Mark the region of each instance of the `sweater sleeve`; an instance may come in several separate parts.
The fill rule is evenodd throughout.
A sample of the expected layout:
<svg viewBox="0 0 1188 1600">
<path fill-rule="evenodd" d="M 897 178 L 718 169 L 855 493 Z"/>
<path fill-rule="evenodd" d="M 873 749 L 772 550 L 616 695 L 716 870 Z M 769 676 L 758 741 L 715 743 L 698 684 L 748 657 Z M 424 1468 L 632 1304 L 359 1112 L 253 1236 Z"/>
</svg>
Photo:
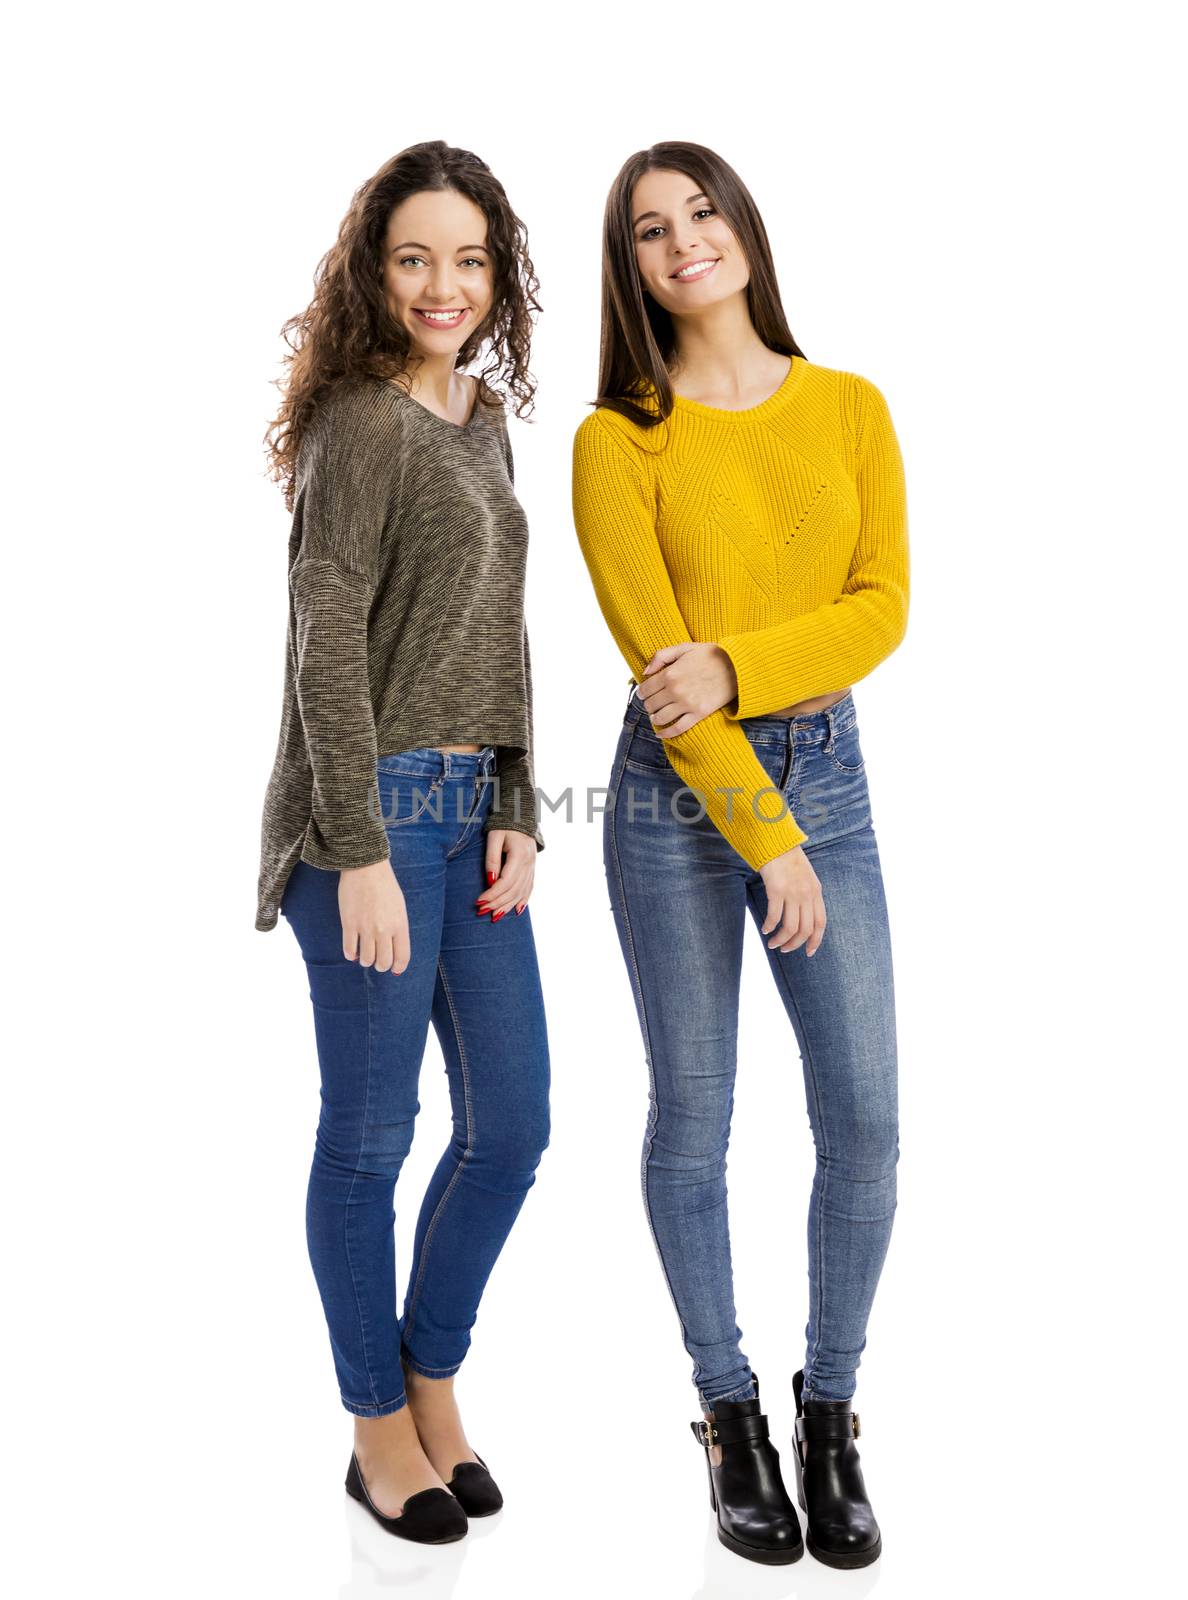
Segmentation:
<svg viewBox="0 0 1188 1600">
<path fill-rule="evenodd" d="M 293 676 L 312 774 L 312 812 L 302 849 L 302 859 L 315 867 L 342 870 L 388 860 L 389 848 L 378 795 L 376 734 L 368 671 L 368 616 L 377 581 L 380 540 L 388 506 L 391 452 L 378 437 L 361 434 L 348 417 L 334 412 L 316 419 L 302 445 L 293 530 L 294 555 L 288 576 L 296 646 Z"/>
<path fill-rule="evenodd" d="M 896 649 L 905 635 L 909 605 L 909 556 L 906 496 L 902 459 L 888 407 L 879 388 L 854 374 L 856 418 L 855 477 L 860 513 L 859 532 L 847 579 L 837 600 L 786 621 L 765 628 L 732 634 L 717 641 L 734 663 L 739 695 L 725 714 L 731 720 L 766 714 L 798 701 L 846 687 L 865 676 Z"/>
<path fill-rule="evenodd" d="M 585 418 L 574 435 L 573 510 L 578 539 L 605 622 L 637 682 L 644 682 L 644 668 L 659 647 L 693 640 L 675 596 L 655 530 L 654 500 L 642 466 L 612 434 L 597 410 Z M 789 811 L 741 728 L 719 709 L 664 743 L 667 757 L 684 784 L 697 792 L 711 821 L 754 870 L 808 839 Z"/>
</svg>

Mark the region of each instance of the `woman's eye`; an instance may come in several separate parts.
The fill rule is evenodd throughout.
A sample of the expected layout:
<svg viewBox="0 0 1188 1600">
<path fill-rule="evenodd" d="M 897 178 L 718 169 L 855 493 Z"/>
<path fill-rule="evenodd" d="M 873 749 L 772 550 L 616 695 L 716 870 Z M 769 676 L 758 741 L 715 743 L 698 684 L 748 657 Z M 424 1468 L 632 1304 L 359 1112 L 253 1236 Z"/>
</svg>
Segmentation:
<svg viewBox="0 0 1188 1600">
<path fill-rule="evenodd" d="M 646 242 L 656 233 L 662 230 L 661 225 L 657 224 L 645 230 L 640 237 L 640 242 Z M 693 214 L 694 219 L 714 215 L 715 207 L 700 208 Z"/>
<path fill-rule="evenodd" d="M 481 268 L 485 265 L 484 261 L 478 258 L 465 258 L 465 261 L 471 263 L 477 267 Z"/>
<path fill-rule="evenodd" d="M 414 261 L 423 261 L 423 259 L 418 256 L 407 256 L 400 259 L 399 264 L 402 266 Z"/>
</svg>

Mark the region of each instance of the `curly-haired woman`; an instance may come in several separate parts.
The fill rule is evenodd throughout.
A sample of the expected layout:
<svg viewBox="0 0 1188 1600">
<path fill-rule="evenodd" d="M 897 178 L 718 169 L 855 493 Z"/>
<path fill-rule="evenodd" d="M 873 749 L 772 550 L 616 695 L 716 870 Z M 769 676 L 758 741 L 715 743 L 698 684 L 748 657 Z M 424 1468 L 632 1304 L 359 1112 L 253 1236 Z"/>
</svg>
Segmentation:
<svg viewBox="0 0 1188 1600">
<path fill-rule="evenodd" d="M 797 1414 L 794 1464 L 812 1552 L 832 1566 L 859 1567 L 878 1558 L 882 1538 L 862 1481 L 851 1402 L 868 1319 L 893 1224 L 898 1153 L 896 1031 L 888 922 L 853 688 L 898 646 L 907 626 L 909 565 L 903 465 L 883 394 L 866 378 L 808 362 L 788 331 L 762 217 L 738 175 L 710 149 L 672 141 L 632 155 L 614 182 L 604 211 L 602 360 L 596 408 L 576 430 L 573 486 L 576 527 L 604 618 L 635 679 L 613 764 L 603 833 L 612 910 L 632 984 L 650 1072 L 650 1112 L 643 1154 L 644 1201 L 705 1416 L 693 1425 L 706 1456 L 721 1542 L 749 1560 L 791 1562 L 805 1549 L 735 1318 L 725 1168 L 733 1101 L 742 943 L 748 913 L 758 929 L 800 1053 L 817 1164 L 808 1210 L 809 1309 L 805 1363 L 792 1378 Z M 773 1204 L 766 1247 L 772 1273 L 785 1273 L 788 1218 Z"/>
<path fill-rule="evenodd" d="M 521 415 L 533 398 L 527 363 L 536 285 L 523 228 L 491 170 L 473 154 L 433 140 L 401 151 L 359 189 L 318 272 L 313 303 L 284 326 L 291 353 L 281 413 L 269 430 L 272 466 L 293 517 L 288 547 L 289 612 L 280 734 L 264 804 L 256 927 L 266 932 L 286 917 L 306 962 L 321 1080 L 321 1108 L 307 1193 L 306 1232 L 344 1407 L 356 1420 L 346 1487 L 389 1532 L 426 1543 L 460 1538 L 469 1516 L 497 1511 L 502 1495 L 465 1433 L 453 1392 L 482 1292 L 548 1144 L 549 1047 L 528 903 L 540 837 L 533 770 L 530 656 L 523 607 L 528 528 L 516 496 L 500 381 Z M 393 1195 L 418 1114 L 418 1078 L 430 1022 L 445 1056 L 454 1130 L 421 1203 L 402 1314 L 396 1314 Z M 464 371 L 485 349 L 490 357 L 482 374 Z"/>
</svg>

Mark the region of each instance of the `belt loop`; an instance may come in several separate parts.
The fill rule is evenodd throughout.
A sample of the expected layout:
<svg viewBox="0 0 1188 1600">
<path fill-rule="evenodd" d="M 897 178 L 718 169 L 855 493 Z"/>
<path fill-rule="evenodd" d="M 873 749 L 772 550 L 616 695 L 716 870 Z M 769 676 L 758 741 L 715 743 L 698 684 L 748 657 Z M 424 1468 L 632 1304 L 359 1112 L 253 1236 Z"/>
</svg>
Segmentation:
<svg viewBox="0 0 1188 1600">
<path fill-rule="evenodd" d="M 834 748 L 835 726 L 835 706 L 831 705 L 824 708 L 827 721 L 827 734 L 824 746 L 825 752 L 830 752 Z"/>
</svg>

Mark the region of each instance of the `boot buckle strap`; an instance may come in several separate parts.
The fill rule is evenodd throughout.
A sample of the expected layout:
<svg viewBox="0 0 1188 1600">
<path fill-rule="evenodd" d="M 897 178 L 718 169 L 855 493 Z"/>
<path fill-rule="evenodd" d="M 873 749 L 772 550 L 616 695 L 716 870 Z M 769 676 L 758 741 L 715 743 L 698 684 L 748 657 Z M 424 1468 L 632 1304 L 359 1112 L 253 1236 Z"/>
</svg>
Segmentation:
<svg viewBox="0 0 1188 1600">
<path fill-rule="evenodd" d="M 857 1412 L 836 1414 L 820 1414 L 798 1415 L 795 1422 L 795 1436 L 801 1442 L 811 1438 L 832 1439 L 858 1438 L 861 1433 L 860 1418 Z"/>
<path fill-rule="evenodd" d="M 748 1441 L 761 1441 L 770 1438 L 767 1414 L 753 1414 L 735 1418 L 705 1419 L 690 1424 L 699 1442 L 707 1446 L 717 1443 L 736 1443 Z"/>
</svg>

